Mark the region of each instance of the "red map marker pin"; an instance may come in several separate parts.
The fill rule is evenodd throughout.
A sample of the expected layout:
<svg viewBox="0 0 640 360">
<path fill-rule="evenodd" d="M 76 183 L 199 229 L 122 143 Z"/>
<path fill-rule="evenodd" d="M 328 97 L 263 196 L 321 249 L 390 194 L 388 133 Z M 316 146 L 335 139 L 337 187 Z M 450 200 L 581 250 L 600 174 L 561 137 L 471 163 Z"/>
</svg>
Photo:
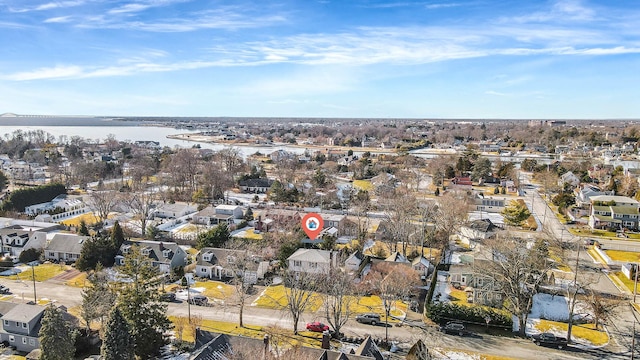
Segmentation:
<svg viewBox="0 0 640 360">
<path fill-rule="evenodd" d="M 322 218 L 319 214 L 315 213 L 307 213 L 302 219 L 302 227 L 304 231 L 308 236 L 313 241 L 323 229 L 324 222 Z"/>
</svg>

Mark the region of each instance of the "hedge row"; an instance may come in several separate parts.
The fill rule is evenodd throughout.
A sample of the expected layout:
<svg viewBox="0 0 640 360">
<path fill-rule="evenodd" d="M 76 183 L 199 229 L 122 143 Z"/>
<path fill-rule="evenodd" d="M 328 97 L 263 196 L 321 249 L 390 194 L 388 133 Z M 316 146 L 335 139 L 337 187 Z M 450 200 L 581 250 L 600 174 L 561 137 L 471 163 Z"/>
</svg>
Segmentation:
<svg viewBox="0 0 640 360">
<path fill-rule="evenodd" d="M 66 194 L 66 187 L 62 184 L 54 183 L 35 187 L 16 190 L 9 195 L 2 205 L 2 210 L 24 212 L 25 207 L 37 204 L 51 201 L 52 199 L 61 194 Z"/>
<path fill-rule="evenodd" d="M 473 323 L 485 324 L 487 316 L 490 318 L 490 325 L 495 326 L 512 327 L 512 319 L 510 315 L 503 313 L 491 308 L 478 306 L 466 306 L 453 303 L 436 303 L 428 306 L 425 313 L 431 320 L 437 323 L 442 323 L 448 320 L 458 320 Z"/>
</svg>

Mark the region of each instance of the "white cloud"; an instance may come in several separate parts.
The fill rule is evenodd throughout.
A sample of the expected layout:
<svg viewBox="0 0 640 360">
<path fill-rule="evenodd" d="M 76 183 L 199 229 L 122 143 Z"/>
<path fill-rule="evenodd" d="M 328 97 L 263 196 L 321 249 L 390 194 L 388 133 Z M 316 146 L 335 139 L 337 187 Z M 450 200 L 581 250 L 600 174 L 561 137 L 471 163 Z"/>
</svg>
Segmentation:
<svg viewBox="0 0 640 360">
<path fill-rule="evenodd" d="M 62 16 L 60 17 L 55 17 L 44 20 L 44 23 L 68 23 L 72 21 L 71 16 Z"/>
<path fill-rule="evenodd" d="M 84 0 L 71 0 L 67 1 L 55 1 L 42 4 L 33 7 L 17 8 L 9 8 L 9 12 L 20 13 L 36 11 L 43 11 L 56 9 L 61 8 L 66 8 L 80 6 L 85 4 L 87 2 Z"/>
<path fill-rule="evenodd" d="M 51 68 L 42 68 L 36 69 L 32 71 L 23 72 L 19 72 L 14 74 L 3 76 L 4 79 L 16 81 L 25 81 L 45 79 L 64 78 L 71 78 L 80 76 L 83 72 L 82 68 L 78 66 L 58 66 Z"/>
<path fill-rule="evenodd" d="M 180 3 L 185 2 L 191 0 L 148 0 L 134 3 L 126 4 L 108 11 L 109 14 L 123 14 L 140 12 L 151 8 L 168 6 L 176 3 Z"/>
</svg>

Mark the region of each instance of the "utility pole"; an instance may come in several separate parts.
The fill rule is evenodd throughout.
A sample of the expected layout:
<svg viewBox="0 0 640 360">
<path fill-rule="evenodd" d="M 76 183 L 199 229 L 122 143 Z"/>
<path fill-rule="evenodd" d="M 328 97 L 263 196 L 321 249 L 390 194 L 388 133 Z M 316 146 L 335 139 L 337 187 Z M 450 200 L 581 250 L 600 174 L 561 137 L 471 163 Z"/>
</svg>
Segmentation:
<svg viewBox="0 0 640 360">
<path fill-rule="evenodd" d="M 579 260 L 580 250 L 582 246 L 578 240 L 576 243 L 578 248 L 576 258 L 573 284 L 574 290 L 574 294 L 568 293 L 573 296 L 571 296 L 571 306 L 569 314 L 569 318 L 567 336 L 567 340 L 571 343 L 571 338 L 573 318 L 573 314 L 576 301 L 577 293 L 578 293 L 577 280 L 579 268 Z"/>
<path fill-rule="evenodd" d="M 34 303 L 37 304 L 37 297 L 36 288 L 35 273 L 34 266 L 35 265 L 31 264 L 32 272 L 33 285 L 34 295 Z"/>
<path fill-rule="evenodd" d="M 636 263 L 634 267 L 635 276 L 634 285 L 634 293 L 633 302 L 635 305 L 636 301 L 637 290 L 638 276 L 639 266 L 640 264 L 638 263 Z"/>
</svg>

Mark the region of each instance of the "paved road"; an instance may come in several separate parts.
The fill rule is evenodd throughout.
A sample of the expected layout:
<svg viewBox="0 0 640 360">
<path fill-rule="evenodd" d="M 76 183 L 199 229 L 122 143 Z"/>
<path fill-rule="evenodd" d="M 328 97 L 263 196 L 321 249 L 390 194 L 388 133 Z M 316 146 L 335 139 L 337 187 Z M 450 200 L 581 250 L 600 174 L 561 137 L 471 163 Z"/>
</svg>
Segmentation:
<svg viewBox="0 0 640 360">
<path fill-rule="evenodd" d="M 420 338 L 432 347 L 463 350 L 521 359 L 541 359 L 541 349 L 525 339 L 497 337 L 481 333 L 463 337 L 442 334 L 433 327 L 426 326 L 418 321 L 414 327 L 408 324 L 401 326 L 389 326 L 389 339 L 400 342 L 405 349 Z M 81 289 L 67 286 L 58 282 L 49 281 L 36 284 L 38 298 L 47 298 L 69 307 L 79 306 L 82 300 L 81 295 Z M 263 326 L 277 325 L 286 328 L 292 328 L 292 322 L 285 312 L 246 306 L 244 313 L 244 324 Z M 206 319 L 230 322 L 238 322 L 238 308 L 234 306 L 216 305 L 208 307 L 203 307 L 191 305 L 190 310 L 192 315 L 199 315 Z M 562 350 L 544 348 L 544 359 L 597 359 L 602 358 L 602 352 L 590 351 L 586 352 L 579 349 Z M 372 326 L 350 321 L 343 330 L 347 336 L 364 337 L 368 335 L 383 339 L 385 335 L 385 329 L 384 325 Z M 33 287 L 31 282 L 24 282 L 0 278 L 0 284 L 10 287 L 15 297 L 13 302 L 28 301 L 33 299 Z M 187 316 L 189 309 L 187 302 L 169 303 L 168 314 L 176 316 Z M 305 314 L 299 323 L 299 328 L 303 329 L 306 322 L 316 320 L 321 320 L 322 315 L 318 314 Z"/>
<path fill-rule="evenodd" d="M 576 266 L 575 261 L 578 254 L 576 250 L 580 247 L 578 264 L 579 272 L 579 277 L 586 276 L 595 280 L 593 288 L 603 293 L 619 296 L 626 296 L 627 294 L 620 291 L 602 271 L 603 266 L 591 258 L 583 247 L 583 238 L 572 235 L 558 219 L 537 191 L 529 189 L 526 196 L 532 212 L 542 225 L 544 231 L 567 243 L 571 249 L 566 253 L 566 257 L 570 260 L 568 264 L 575 273 Z M 633 314 L 631 306 L 624 302 L 616 311 L 614 319 L 608 322 L 608 329 L 611 336 L 610 344 L 601 350 L 603 358 L 629 358 L 631 354 L 631 341 L 633 330 Z M 613 240 L 605 240 L 614 243 L 625 241 Z"/>
</svg>

